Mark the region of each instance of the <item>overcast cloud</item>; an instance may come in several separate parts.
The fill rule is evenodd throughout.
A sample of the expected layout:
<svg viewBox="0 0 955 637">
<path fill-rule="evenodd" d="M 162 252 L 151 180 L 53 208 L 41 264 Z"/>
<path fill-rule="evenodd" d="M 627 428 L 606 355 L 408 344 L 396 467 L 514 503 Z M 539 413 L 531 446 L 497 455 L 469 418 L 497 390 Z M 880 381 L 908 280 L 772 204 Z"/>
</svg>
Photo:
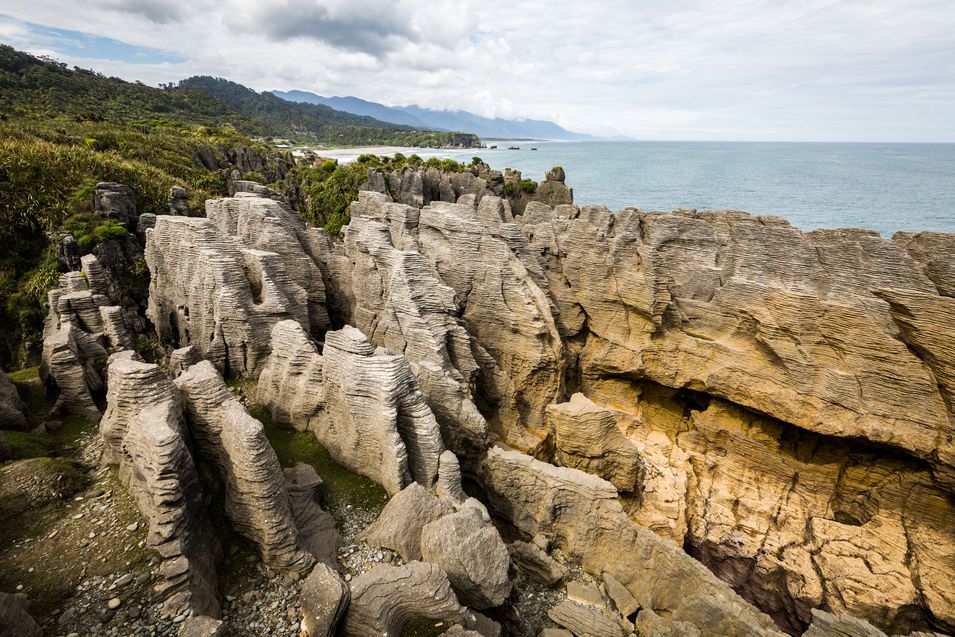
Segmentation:
<svg viewBox="0 0 955 637">
<path fill-rule="evenodd" d="M 648 139 L 915 141 L 955 141 L 955 10 L 950 0 L 745 0 L 718 3 L 695 0 L 646 1 L 480 0 L 281 0 L 90 0 L 86 2 L 0 0 L 0 41 L 123 78 L 157 84 L 196 74 L 223 76 L 260 90 L 301 89 L 327 95 L 352 95 L 389 104 L 415 103 L 436 108 L 461 108 L 489 116 L 550 118 L 571 130 Z M 54 29 L 39 30 L 26 23 L 90 33 L 142 48 L 136 57 L 92 55 L 64 45 Z"/>
</svg>

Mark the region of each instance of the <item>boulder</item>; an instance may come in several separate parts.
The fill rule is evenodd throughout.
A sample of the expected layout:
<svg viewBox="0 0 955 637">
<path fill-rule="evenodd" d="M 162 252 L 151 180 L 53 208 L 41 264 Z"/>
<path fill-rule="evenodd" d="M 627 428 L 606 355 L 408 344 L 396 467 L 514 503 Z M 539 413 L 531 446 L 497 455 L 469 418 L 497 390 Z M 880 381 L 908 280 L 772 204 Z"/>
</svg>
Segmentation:
<svg viewBox="0 0 955 637">
<path fill-rule="evenodd" d="M 225 637 L 227 629 L 223 621 L 205 616 L 190 616 L 183 621 L 179 630 L 178 637 Z"/>
<path fill-rule="evenodd" d="M 101 182 L 96 184 L 94 192 L 94 208 L 96 212 L 114 220 L 129 230 L 136 230 L 137 212 L 135 192 L 129 186 L 112 182 Z"/>
<path fill-rule="evenodd" d="M 545 586 L 554 586 L 565 578 L 567 574 L 566 569 L 535 544 L 519 541 L 515 541 L 507 546 L 512 561 L 525 576 L 532 581 Z"/>
<path fill-rule="evenodd" d="M 8 429 L 23 430 L 28 428 L 27 413 L 26 406 L 20 397 L 16 387 L 10 378 L 0 370 L 0 429 Z"/>
<path fill-rule="evenodd" d="M 639 448 L 619 428 L 613 411 L 598 406 L 581 393 L 575 393 L 569 402 L 548 405 L 546 409 L 547 422 L 554 449 L 554 464 L 580 469 L 601 477 L 612 483 L 621 492 L 636 491 L 641 485 L 643 469 Z"/>
<path fill-rule="evenodd" d="M 349 603 L 351 594 L 349 588 L 335 570 L 320 562 L 303 583 L 300 597 L 303 616 L 301 626 L 303 633 L 308 637 L 332 637 L 335 633 Z"/>
<path fill-rule="evenodd" d="M 186 189 L 179 185 L 175 185 L 170 188 L 169 199 L 169 214 L 174 215 L 185 216 L 189 216 L 189 194 Z"/>
<path fill-rule="evenodd" d="M 369 572 L 360 575 L 351 581 L 351 600 L 345 613 L 341 631 L 346 637 L 378 637 L 382 635 L 401 635 L 406 624 L 413 619 L 424 618 L 465 623 L 469 614 L 456 598 L 446 574 L 437 565 L 414 561 L 402 566 L 378 565 Z"/>
<path fill-rule="evenodd" d="M 509 597 L 512 585 L 508 578 L 510 561 L 507 549 L 495 527 L 476 509 L 465 507 L 458 512 L 447 515 L 425 525 L 421 532 L 421 554 L 423 560 L 436 564 L 444 570 L 460 599 L 469 607 L 482 610 L 500 605 Z"/>
<path fill-rule="evenodd" d="M 618 611 L 625 617 L 629 617 L 640 608 L 639 604 L 627 588 L 609 573 L 603 573 L 603 577 L 604 587 L 608 596 L 610 597 Z"/>
<path fill-rule="evenodd" d="M 298 534 L 300 546 L 322 563 L 332 568 L 338 568 L 338 551 L 342 538 L 337 528 L 334 516 L 321 508 L 322 481 L 312 466 L 299 462 L 295 467 L 284 469 L 285 485 Z"/>
<path fill-rule="evenodd" d="M 41 628 L 25 608 L 25 601 L 16 595 L 0 592 L 0 637 L 39 637 L 43 634 Z"/>
<path fill-rule="evenodd" d="M 548 611 L 548 617 L 557 624 L 570 630 L 578 637 L 625 637 L 628 633 L 615 619 L 599 608 L 589 605 L 579 604 L 570 600 L 565 600 Z"/>
<path fill-rule="evenodd" d="M 887 637 L 885 633 L 866 622 L 848 615 L 837 615 L 813 608 L 812 614 L 813 620 L 808 630 L 803 633 L 804 637 Z"/>
<path fill-rule="evenodd" d="M 452 512 L 451 506 L 434 496 L 418 483 L 413 482 L 391 498 L 377 519 L 360 536 L 369 546 L 386 548 L 396 551 L 407 562 L 421 559 L 421 536 L 424 526 Z"/>
</svg>

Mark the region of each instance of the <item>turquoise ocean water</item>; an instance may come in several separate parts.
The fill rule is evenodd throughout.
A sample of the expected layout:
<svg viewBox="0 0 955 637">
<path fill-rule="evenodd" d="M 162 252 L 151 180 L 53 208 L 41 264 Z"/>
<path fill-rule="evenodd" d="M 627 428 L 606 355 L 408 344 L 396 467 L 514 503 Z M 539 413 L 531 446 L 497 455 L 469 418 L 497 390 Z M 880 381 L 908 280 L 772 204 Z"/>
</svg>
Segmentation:
<svg viewBox="0 0 955 637">
<path fill-rule="evenodd" d="M 615 211 L 631 205 L 646 210 L 672 210 L 677 208 L 730 209 L 783 216 L 800 229 L 859 227 L 876 229 L 886 236 L 900 230 L 931 230 L 955 232 L 955 144 L 746 143 L 725 142 L 487 142 L 500 148 L 446 152 L 441 155 L 467 161 L 476 154 L 495 168 L 513 167 L 522 171 L 525 176 L 539 181 L 551 166 L 562 165 L 578 204 L 601 203 Z M 522 150 L 507 150 L 505 146 L 518 144 Z"/>
</svg>

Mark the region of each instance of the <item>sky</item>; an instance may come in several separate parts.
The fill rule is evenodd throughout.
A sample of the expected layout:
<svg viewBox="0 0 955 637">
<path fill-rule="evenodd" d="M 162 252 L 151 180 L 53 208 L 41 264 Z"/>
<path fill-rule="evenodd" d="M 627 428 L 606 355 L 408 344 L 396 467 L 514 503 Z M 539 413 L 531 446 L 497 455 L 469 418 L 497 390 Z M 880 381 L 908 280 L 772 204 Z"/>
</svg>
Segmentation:
<svg viewBox="0 0 955 637">
<path fill-rule="evenodd" d="M 351 95 L 392 105 L 416 104 L 433 108 L 465 109 L 485 116 L 550 119 L 575 132 L 658 140 L 882 141 L 955 142 L 955 4 L 950 0 L 747 0 L 712 2 L 693 0 L 279 0 L 0 0 L 0 42 L 107 74 L 155 85 L 198 74 L 225 77 L 258 90 L 306 90 L 325 95 Z"/>
</svg>

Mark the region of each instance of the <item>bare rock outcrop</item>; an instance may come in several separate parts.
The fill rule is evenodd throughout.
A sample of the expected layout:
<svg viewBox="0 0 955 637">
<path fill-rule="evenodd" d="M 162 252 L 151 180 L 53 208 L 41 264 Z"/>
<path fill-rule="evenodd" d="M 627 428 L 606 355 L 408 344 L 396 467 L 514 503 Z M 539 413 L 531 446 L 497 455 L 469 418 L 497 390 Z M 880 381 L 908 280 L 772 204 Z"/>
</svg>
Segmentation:
<svg viewBox="0 0 955 637">
<path fill-rule="evenodd" d="M 112 355 L 109 370 L 108 407 L 99 427 L 106 442 L 104 460 L 119 465 L 119 477 L 126 485 L 149 524 L 147 543 L 164 557 L 159 569 L 160 579 L 154 589 L 166 612 L 174 616 L 186 610 L 213 617 L 219 614 L 216 567 L 221 551 L 205 509 L 197 471 L 186 443 L 185 420 L 177 389 L 157 366 L 135 360 L 131 351 Z"/>
<path fill-rule="evenodd" d="M 603 610 L 594 606 L 576 603 L 568 599 L 563 601 L 548 611 L 548 617 L 557 624 L 569 629 L 578 637 L 625 637 L 628 633 L 615 618 L 611 617 Z"/>
<path fill-rule="evenodd" d="M 175 380 L 184 404 L 190 432 L 200 455 L 217 469 L 225 488 L 225 510 L 236 530 L 257 545 L 266 564 L 304 574 L 315 564 L 315 557 L 301 546 L 299 533 L 285 486 L 285 475 L 259 421 L 253 418 L 233 396 L 212 364 L 207 360 L 190 367 Z"/>
<path fill-rule="evenodd" d="M 48 293 L 48 313 L 44 325 L 43 351 L 40 372 L 45 382 L 55 388 L 58 394 L 52 414 L 71 413 L 96 421 L 101 417 L 101 413 L 92 396 L 105 388 L 98 364 L 104 363 L 108 354 L 107 349 L 124 349 L 130 346 L 130 334 L 120 306 L 112 305 L 108 295 L 108 284 L 103 270 L 95 256 L 87 255 L 81 258 L 82 271 L 66 273 L 60 277 L 59 286 Z"/>
<path fill-rule="evenodd" d="M 665 611 L 704 630 L 709 626 L 718 626 L 721 635 L 746 637 L 754 635 L 779 635 L 772 620 L 742 599 L 726 584 L 671 542 L 631 522 L 617 499 L 617 491 L 609 482 L 578 470 L 553 466 L 521 453 L 494 447 L 489 450 L 484 466 L 485 483 L 489 491 L 489 502 L 497 513 L 531 536 L 541 533 L 553 538 L 566 551 L 580 559 L 584 568 L 592 572 L 607 572 L 625 587 L 643 608 Z M 705 605 L 706 613 L 698 612 L 697 603 Z"/>
<path fill-rule="evenodd" d="M 457 512 L 447 515 L 425 525 L 421 532 L 421 554 L 424 561 L 436 564 L 444 570 L 460 600 L 469 607 L 479 610 L 500 606 L 510 595 L 512 585 L 508 577 L 510 561 L 508 552 L 497 529 L 475 509 L 466 507 Z"/>
<path fill-rule="evenodd" d="M 301 627 L 304 634 L 308 637 L 331 637 L 336 634 L 336 630 L 350 601 L 351 595 L 350 589 L 336 572 L 329 566 L 319 563 L 304 581 L 301 593 L 302 618 Z"/>
<path fill-rule="evenodd" d="M 428 618 L 438 620 L 466 621 L 469 613 L 457 600 L 447 576 L 438 566 L 421 562 L 412 562 L 401 566 L 379 565 L 367 573 L 360 575 L 351 582 L 351 600 L 346 611 L 341 631 L 347 637 L 378 637 L 382 635 L 400 635 L 408 622 L 416 618 Z"/>
<path fill-rule="evenodd" d="M 22 430 L 28 428 L 28 423 L 26 415 L 26 406 L 20 397 L 16 387 L 10 378 L 0 370 L 0 429 L 9 429 Z"/>
<path fill-rule="evenodd" d="M 390 202 L 389 196 L 364 191 L 351 208 L 352 221 L 346 229 L 344 249 L 347 267 L 332 268 L 326 265 L 326 273 L 336 291 L 348 290 L 341 295 L 346 301 L 340 309 L 344 319 L 364 332 L 374 344 L 403 354 L 414 367 L 422 392 L 440 424 L 445 442 L 455 453 L 466 458 L 480 454 L 486 446 L 487 423 L 472 400 L 478 368 L 471 351 L 471 340 L 458 314 L 454 291 L 433 274 L 429 261 L 418 251 L 417 238 L 418 209 Z"/>
<path fill-rule="evenodd" d="M 0 637 L 39 637 L 43 634 L 41 628 L 25 608 L 25 602 L 16 595 L 0 592 Z"/>
<path fill-rule="evenodd" d="M 562 565 L 547 554 L 543 549 L 532 543 L 516 540 L 507 546 L 512 561 L 521 572 L 532 581 L 545 586 L 554 586 L 566 577 L 567 571 Z"/>
<path fill-rule="evenodd" d="M 328 326 L 324 287 L 316 261 L 316 237 L 292 211 L 278 201 L 247 194 L 233 198 L 207 201 L 207 219 L 160 215 L 154 228 L 147 231 L 146 260 L 151 273 L 148 315 L 162 340 L 176 347 L 192 344 L 223 373 L 257 377 L 271 346 L 271 328 L 281 320 L 293 319 L 307 329 L 322 330 Z"/>
<path fill-rule="evenodd" d="M 568 402 L 548 405 L 546 409 L 547 422 L 554 449 L 554 464 L 579 469 L 599 476 L 610 482 L 620 491 L 633 491 L 640 487 L 643 467 L 638 446 L 619 429 L 615 415 L 611 410 L 599 407 L 582 394 L 576 392 Z"/>
<path fill-rule="evenodd" d="M 300 326 L 287 322 L 278 324 L 273 332 L 275 350 L 264 369 L 258 395 L 260 402 L 272 409 L 276 421 L 312 431 L 335 460 L 344 466 L 381 484 L 393 495 L 414 480 L 431 490 L 437 482 L 439 459 L 444 450 L 439 428 L 418 387 L 412 368 L 404 357 L 378 351 L 360 331 L 350 326 L 327 333 L 323 353 L 319 355 Z"/>
<path fill-rule="evenodd" d="M 293 467 L 285 469 L 285 490 L 287 491 L 292 512 L 298 532 L 300 546 L 322 563 L 332 568 L 338 568 L 338 550 L 341 543 L 341 536 L 337 528 L 334 516 L 322 509 L 320 501 L 323 493 L 322 480 L 311 465 L 299 463 Z"/>
<path fill-rule="evenodd" d="M 422 560 L 421 537 L 424 526 L 453 512 L 453 508 L 419 484 L 413 482 L 391 498 L 385 506 L 378 518 L 362 533 L 361 538 L 370 546 L 387 548 L 396 551 L 406 561 Z"/>
</svg>

